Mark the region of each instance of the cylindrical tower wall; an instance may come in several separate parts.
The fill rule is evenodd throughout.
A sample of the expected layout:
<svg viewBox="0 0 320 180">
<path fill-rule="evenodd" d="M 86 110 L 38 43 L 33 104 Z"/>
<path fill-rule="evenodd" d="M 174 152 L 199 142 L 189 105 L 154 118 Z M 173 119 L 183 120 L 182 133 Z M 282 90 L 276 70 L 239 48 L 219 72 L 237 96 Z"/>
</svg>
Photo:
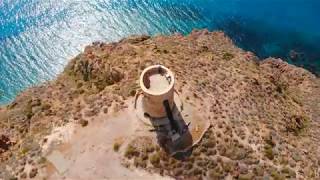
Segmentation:
<svg viewBox="0 0 320 180">
<path fill-rule="evenodd" d="M 146 68 L 142 73 L 140 77 L 140 85 L 143 92 L 143 98 L 142 103 L 145 114 L 146 113 L 153 118 L 161 118 L 166 116 L 166 112 L 162 101 L 168 100 L 171 108 L 172 109 L 174 105 L 174 83 L 175 81 L 173 73 L 167 68 L 161 65 L 155 65 Z"/>
</svg>

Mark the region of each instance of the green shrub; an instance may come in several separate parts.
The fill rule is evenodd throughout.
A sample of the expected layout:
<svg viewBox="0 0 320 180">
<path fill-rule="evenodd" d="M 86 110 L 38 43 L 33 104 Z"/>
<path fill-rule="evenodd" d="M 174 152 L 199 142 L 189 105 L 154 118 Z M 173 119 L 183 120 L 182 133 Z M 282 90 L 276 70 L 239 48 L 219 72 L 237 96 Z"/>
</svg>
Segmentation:
<svg viewBox="0 0 320 180">
<path fill-rule="evenodd" d="M 113 145 L 113 150 L 116 152 L 118 152 L 120 148 L 121 144 L 117 142 L 116 141 Z"/>
<path fill-rule="evenodd" d="M 139 156 L 140 153 L 136 150 L 136 148 L 131 145 L 128 145 L 128 146 L 125 152 L 125 157 L 129 158 L 130 159 L 135 156 Z"/>
<path fill-rule="evenodd" d="M 23 147 L 20 152 L 21 152 L 22 156 L 23 155 L 27 154 L 30 150 L 29 148 L 25 147 Z"/>
<path fill-rule="evenodd" d="M 226 52 L 223 54 L 223 59 L 228 61 L 234 58 L 234 55 L 230 53 Z"/>
<path fill-rule="evenodd" d="M 140 157 L 135 157 L 134 160 L 134 166 L 137 167 L 146 168 L 147 164 L 146 165 L 146 161 L 145 161 Z"/>
<path fill-rule="evenodd" d="M 299 135 L 302 131 L 302 130 L 306 128 L 310 120 L 309 119 L 306 115 L 294 115 L 288 120 L 290 121 L 286 123 L 286 127 L 288 131 L 292 132 L 297 135 Z"/>
<path fill-rule="evenodd" d="M 45 157 L 41 157 L 38 161 L 39 164 L 43 164 L 47 162 L 47 159 Z"/>
<path fill-rule="evenodd" d="M 285 177 L 279 173 L 275 170 L 271 172 L 271 176 L 276 180 L 285 180 Z"/>
<path fill-rule="evenodd" d="M 151 155 L 149 159 L 151 164 L 156 167 L 159 166 L 160 162 L 160 157 L 158 153 L 154 153 L 156 154 Z"/>
<path fill-rule="evenodd" d="M 88 121 L 83 119 L 82 118 L 79 122 L 82 127 L 84 127 L 88 125 Z"/>
<path fill-rule="evenodd" d="M 273 160 L 274 159 L 274 155 L 272 147 L 270 145 L 266 145 L 265 148 L 265 152 L 264 150 L 265 154 L 265 155 L 268 159 Z"/>
<path fill-rule="evenodd" d="M 150 145 L 152 146 L 147 146 L 146 148 L 146 152 L 151 153 L 155 151 L 155 150 L 154 146 Z"/>
<path fill-rule="evenodd" d="M 143 160 L 147 160 L 148 158 L 148 154 L 147 153 L 143 153 L 140 155 Z"/>
<path fill-rule="evenodd" d="M 31 119 L 32 118 L 34 114 L 33 115 L 31 102 L 32 101 L 28 102 L 24 110 L 24 114 L 26 115 L 27 119 Z"/>
</svg>

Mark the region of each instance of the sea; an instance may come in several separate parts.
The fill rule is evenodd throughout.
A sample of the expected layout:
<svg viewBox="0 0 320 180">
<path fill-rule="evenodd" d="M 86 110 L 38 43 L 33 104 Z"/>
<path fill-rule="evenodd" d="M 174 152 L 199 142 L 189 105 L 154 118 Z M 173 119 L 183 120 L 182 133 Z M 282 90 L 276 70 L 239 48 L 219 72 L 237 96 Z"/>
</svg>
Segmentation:
<svg viewBox="0 0 320 180">
<path fill-rule="evenodd" d="M 85 46 L 95 41 L 113 42 L 132 34 L 147 34 L 152 35 L 178 33 L 188 34 L 194 29 L 223 30 L 239 46 L 244 49 L 255 53 L 262 59 L 270 56 L 282 58 L 288 62 L 307 69 L 316 75 L 320 76 L 320 0 L 0 0 L 0 104 L 6 104 L 12 101 L 16 95 L 25 89 L 55 78 L 62 71 L 70 59 L 83 50 Z"/>
</svg>

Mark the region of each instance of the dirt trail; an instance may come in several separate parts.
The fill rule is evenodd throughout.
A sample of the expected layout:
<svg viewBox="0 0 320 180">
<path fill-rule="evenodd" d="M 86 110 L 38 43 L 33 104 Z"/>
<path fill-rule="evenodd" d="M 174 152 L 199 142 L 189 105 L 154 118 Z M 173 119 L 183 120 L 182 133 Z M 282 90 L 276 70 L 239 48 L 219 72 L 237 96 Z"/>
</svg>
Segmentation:
<svg viewBox="0 0 320 180">
<path fill-rule="evenodd" d="M 50 176 L 50 179 L 59 179 L 63 178 L 68 179 L 169 179 L 169 178 L 158 175 L 147 173 L 146 171 L 136 170 L 131 170 L 122 165 L 120 152 L 115 152 L 113 146 L 116 141 L 122 142 L 124 145 L 135 133 L 135 131 L 139 131 L 139 123 L 136 119 L 131 106 L 129 108 L 117 114 L 102 114 L 88 125 L 89 126 L 83 128 L 79 125 L 67 126 L 60 132 L 60 136 L 69 135 L 69 138 L 65 138 L 63 143 L 58 146 L 52 148 L 46 157 L 49 164 L 46 169 L 42 170 L 43 176 Z M 70 137 L 70 131 L 72 132 Z"/>
</svg>

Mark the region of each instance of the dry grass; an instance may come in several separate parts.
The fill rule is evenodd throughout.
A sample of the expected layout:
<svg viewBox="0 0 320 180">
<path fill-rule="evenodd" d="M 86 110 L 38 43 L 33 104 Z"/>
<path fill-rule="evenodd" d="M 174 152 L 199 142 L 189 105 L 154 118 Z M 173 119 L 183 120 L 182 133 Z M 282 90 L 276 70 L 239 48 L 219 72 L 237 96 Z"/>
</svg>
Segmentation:
<svg viewBox="0 0 320 180">
<path fill-rule="evenodd" d="M 120 148 L 121 144 L 117 142 L 116 141 L 113 145 L 113 150 L 116 152 L 118 152 Z"/>
</svg>

